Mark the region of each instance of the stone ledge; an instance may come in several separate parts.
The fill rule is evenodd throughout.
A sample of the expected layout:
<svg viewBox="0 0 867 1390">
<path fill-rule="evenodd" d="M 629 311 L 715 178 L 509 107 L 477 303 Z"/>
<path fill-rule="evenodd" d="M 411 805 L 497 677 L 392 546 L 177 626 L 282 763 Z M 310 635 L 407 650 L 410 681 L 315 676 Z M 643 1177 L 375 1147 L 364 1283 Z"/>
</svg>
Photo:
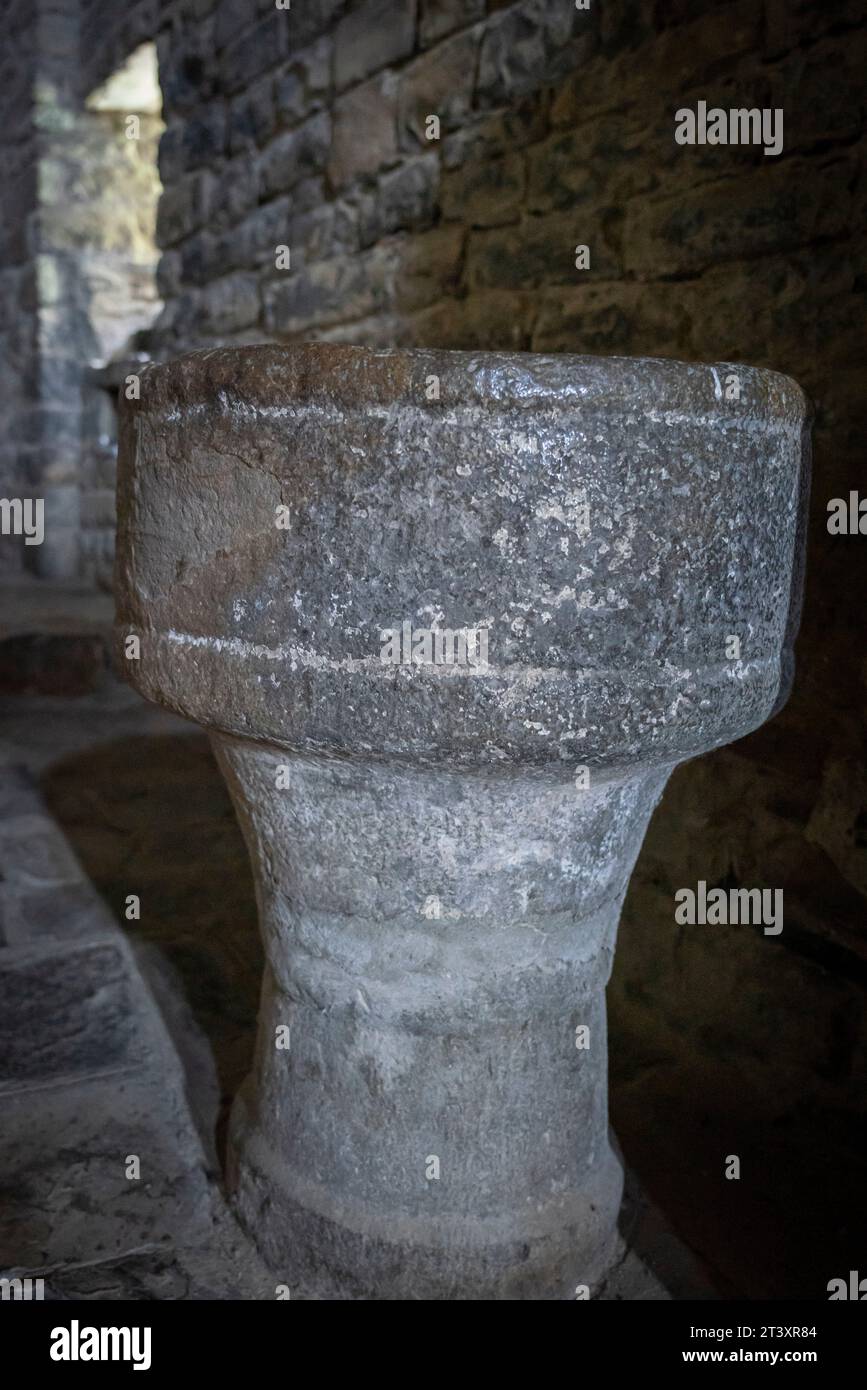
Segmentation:
<svg viewBox="0 0 867 1390">
<path fill-rule="evenodd" d="M 112 597 L 77 582 L 30 579 L 16 576 L 1 582 L 0 598 L 0 694 L 77 696 L 96 690 L 111 682 L 110 631 L 113 618 Z"/>
</svg>

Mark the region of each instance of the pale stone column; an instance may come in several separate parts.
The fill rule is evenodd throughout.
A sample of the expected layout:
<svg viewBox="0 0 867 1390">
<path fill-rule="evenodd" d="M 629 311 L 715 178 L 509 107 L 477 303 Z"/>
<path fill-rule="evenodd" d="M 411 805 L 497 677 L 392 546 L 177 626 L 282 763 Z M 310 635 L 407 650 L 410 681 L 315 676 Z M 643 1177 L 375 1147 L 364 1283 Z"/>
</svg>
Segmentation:
<svg viewBox="0 0 867 1390">
<path fill-rule="evenodd" d="M 612 963 L 619 910 L 650 814 L 674 764 L 755 728 L 786 698 L 800 587 L 799 536 L 806 487 L 804 398 L 794 383 L 771 372 L 648 361 L 383 351 L 313 345 L 206 352 L 148 371 L 122 419 L 118 555 L 118 641 L 141 640 L 128 672 L 141 691 L 209 727 L 251 851 L 267 957 L 255 1067 L 232 1116 L 230 1180 L 242 1220 L 293 1297 L 565 1299 L 603 1276 L 613 1245 L 623 1175 L 608 1138 L 604 989 Z M 481 629 L 487 642 L 444 664 L 429 659 L 425 631 Z M 720 399 L 722 372 L 739 374 L 739 399 Z M 404 661 L 403 623 L 417 636 L 416 660 Z"/>
</svg>

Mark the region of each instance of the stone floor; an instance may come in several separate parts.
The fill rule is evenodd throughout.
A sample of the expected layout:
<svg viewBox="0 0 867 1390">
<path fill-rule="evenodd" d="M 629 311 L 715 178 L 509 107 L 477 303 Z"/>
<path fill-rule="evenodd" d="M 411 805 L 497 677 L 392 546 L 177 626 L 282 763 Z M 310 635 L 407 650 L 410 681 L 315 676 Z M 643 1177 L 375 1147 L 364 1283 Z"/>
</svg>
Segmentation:
<svg viewBox="0 0 867 1390">
<path fill-rule="evenodd" d="M 4 1273 L 42 1275 L 56 1296 L 120 1297 L 134 1289 L 140 1297 L 235 1297 L 273 1294 L 273 1282 L 237 1234 L 219 1195 L 212 1136 L 218 1091 L 207 1051 L 168 970 L 123 934 L 83 871 L 25 770 L 8 766 L 0 771 L 0 1162 L 3 1196 L 0 1224 L 0 1266 Z M 182 1069 L 176 1042 L 189 1057 L 189 1070 Z"/>
</svg>

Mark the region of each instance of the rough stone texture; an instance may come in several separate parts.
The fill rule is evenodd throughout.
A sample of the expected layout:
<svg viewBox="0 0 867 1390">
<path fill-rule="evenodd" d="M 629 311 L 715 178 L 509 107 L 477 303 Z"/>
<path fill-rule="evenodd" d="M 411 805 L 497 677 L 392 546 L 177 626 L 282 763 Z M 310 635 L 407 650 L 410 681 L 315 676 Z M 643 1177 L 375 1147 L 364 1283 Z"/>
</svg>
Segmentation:
<svg viewBox="0 0 867 1390">
<path fill-rule="evenodd" d="M 4 37 L 0 67 L 0 157 L 3 171 L 3 196 L 0 200 L 0 444 L 0 496 L 28 498 L 39 473 L 39 443 L 34 414 L 34 384 L 31 370 L 38 348 L 38 321 L 31 311 L 36 295 L 36 266 L 33 251 L 34 222 L 37 205 L 37 140 L 34 110 L 34 88 L 37 63 L 37 33 L 35 8 L 25 0 L 17 0 L 17 4 L 6 3 L 2 10 Z M 0 573 L 16 572 L 23 568 L 28 549 L 16 536 L 0 536 Z"/>
<path fill-rule="evenodd" d="M 7 577 L 0 585 L 0 693 L 11 694 L 78 696 L 103 687 L 109 679 L 110 660 L 109 641 L 114 609 L 110 598 L 77 581 L 50 582 L 23 575 Z"/>
<path fill-rule="evenodd" d="M 131 632 L 141 637 L 141 661 L 126 664 L 138 690 L 209 727 L 252 854 L 267 956 L 255 1074 L 235 1105 L 232 1170 L 239 1210 L 272 1267 L 305 1297 L 568 1298 L 578 1283 L 597 1284 L 611 1261 L 623 1177 L 608 1140 L 604 994 L 623 895 L 650 815 L 674 764 L 756 728 L 787 697 L 800 605 L 802 532 L 807 490 L 806 400 L 789 379 L 741 367 L 742 397 L 733 411 L 720 390 L 729 369 L 647 360 L 397 352 L 316 346 L 210 351 L 144 372 L 142 398 L 122 409 L 117 583 L 119 651 Z M 381 633 L 407 621 L 415 628 L 489 629 L 486 667 L 382 664 Z M 726 659 L 730 633 L 745 634 L 741 659 Z M 274 525 L 279 505 L 292 509 L 288 532 Z M 274 1046 L 281 1025 L 291 1028 L 291 1049 Z M 432 1154 L 442 1163 L 441 1180 L 425 1179 Z M 575 1048 L 578 1026 L 590 1028 L 590 1048 Z"/>
<path fill-rule="evenodd" d="M 113 494 L 116 436 L 114 408 L 89 369 L 108 360 L 155 318 L 160 305 L 155 284 L 156 252 L 154 229 L 159 182 L 154 162 L 162 123 L 154 110 L 138 110 L 139 139 L 126 139 L 123 114 L 108 100 L 86 108 L 79 92 L 80 17 L 78 0 L 41 0 L 28 6 L 7 1 L 0 8 L 4 37 L 12 35 L 10 54 L 15 73 L 3 72 L 3 95 L 16 115 L 2 115 L 10 151 L 2 158 L 4 189 L 12 182 L 13 196 L 3 200 L 8 222 L 0 253 L 0 378 L 6 413 L 0 483 L 3 496 L 40 497 L 45 503 L 45 537 L 41 545 L 27 548 L 16 537 L 0 537 L 0 569 L 30 569 L 49 579 L 83 577 L 92 584 L 107 580 L 113 556 L 113 521 L 104 496 Z"/>
<path fill-rule="evenodd" d="M 0 1271 L 43 1276 L 54 1297 L 273 1298 L 274 1284 L 233 1225 L 213 1182 L 212 1125 L 216 1093 L 203 1068 L 200 1048 L 196 1079 L 198 1097 L 211 1101 L 194 1119 L 185 1076 L 169 1036 L 184 1040 L 189 1056 L 198 1048 L 198 1035 L 162 966 L 156 975 L 158 1008 L 130 946 L 94 890 L 28 777 L 14 767 L 0 769 L 0 1151 L 4 1201 L 0 1224 Z M 141 1160 L 140 1178 L 130 1179 L 126 1167 L 132 1154 Z"/>
</svg>

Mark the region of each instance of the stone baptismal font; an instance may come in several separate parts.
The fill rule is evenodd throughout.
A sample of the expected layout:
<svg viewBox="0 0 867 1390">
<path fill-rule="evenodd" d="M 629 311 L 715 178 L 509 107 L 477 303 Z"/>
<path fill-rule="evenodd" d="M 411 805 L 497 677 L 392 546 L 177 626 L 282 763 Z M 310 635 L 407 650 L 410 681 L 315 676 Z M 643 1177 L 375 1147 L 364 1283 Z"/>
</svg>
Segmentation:
<svg viewBox="0 0 867 1390">
<path fill-rule="evenodd" d="M 605 997 L 622 901 L 652 811 L 677 763 L 748 734 L 776 711 L 788 694 L 799 611 L 808 447 L 806 398 L 789 378 L 736 364 L 709 366 L 658 360 L 306 346 L 213 349 L 143 371 L 139 399 L 123 401 L 119 474 L 117 653 L 138 691 L 208 729 L 250 850 L 267 957 L 254 1068 L 233 1109 L 229 1179 L 239 1217 L 291 1298 L 408 1299 L 568 1299 L 599 1284 L 612 1257 L 624 1176 L 608 1135 Z"/>
</svg>

